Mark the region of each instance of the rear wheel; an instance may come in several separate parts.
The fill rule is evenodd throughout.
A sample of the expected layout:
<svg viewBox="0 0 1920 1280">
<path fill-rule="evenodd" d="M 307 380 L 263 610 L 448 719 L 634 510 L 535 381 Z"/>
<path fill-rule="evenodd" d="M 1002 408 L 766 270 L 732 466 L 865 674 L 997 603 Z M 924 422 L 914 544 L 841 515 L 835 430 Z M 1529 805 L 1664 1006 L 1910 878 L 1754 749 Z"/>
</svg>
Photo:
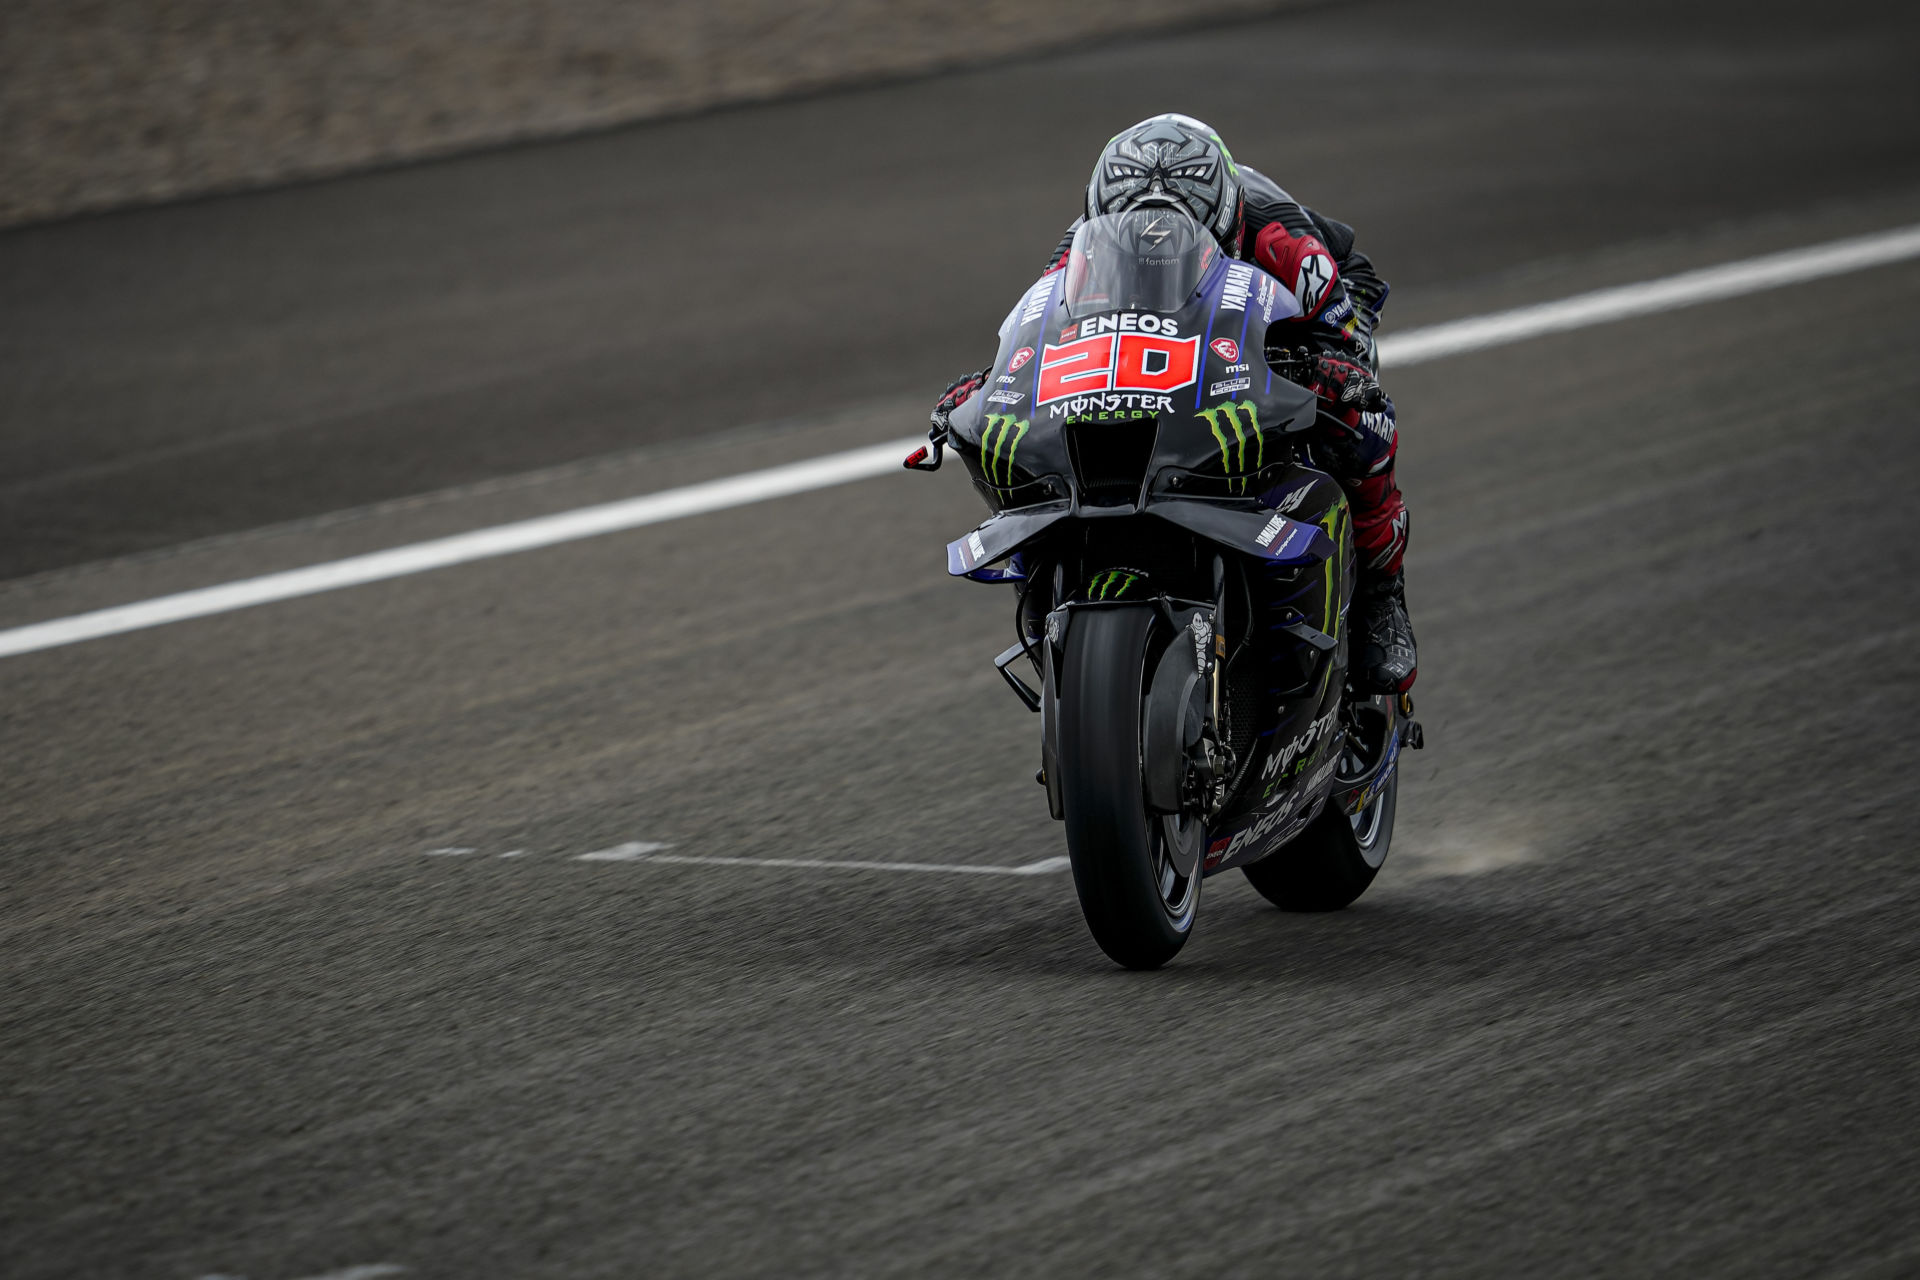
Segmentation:
<svg viewBox="0 0 1920 1280">
<path fill-rule="evenodd" d="M 1335 911 L 1347 907 L 1369 887 L 1388 853 L 1393 832 L 1399 777 L 1397 768 L 1366 806 L 1351 816 L 1330 805 L 1295 839 L 1265 859 L 1244 868 L 1245 875 L 1258 892 L 1283 910 L 1309 912 Z M 1342 762 L 1341 774 L 1363 774 L 1368 762 L 1350 750 Z M 1398 731 L 1389 717 L 1387 732 Z"/>
<path fill-rule="evenodd" d="M 1152 969 L 1164 964 L 1179 951 L 1192 931 L 1199 897 L 1204 830 L 1199 818 L 1153 813 L 1146 805 L 1142 755 L 1142 713 L 1151 676 L 1170 637 L 1156 633 L 1154 611 L 1146 607 L 1077 610 L 1067 631 L 1060 693 L 1059 762 L 1068 849 L 1080 906 L 1095 941 L 1110 958 L 1131 969 Z"/>
</svg>

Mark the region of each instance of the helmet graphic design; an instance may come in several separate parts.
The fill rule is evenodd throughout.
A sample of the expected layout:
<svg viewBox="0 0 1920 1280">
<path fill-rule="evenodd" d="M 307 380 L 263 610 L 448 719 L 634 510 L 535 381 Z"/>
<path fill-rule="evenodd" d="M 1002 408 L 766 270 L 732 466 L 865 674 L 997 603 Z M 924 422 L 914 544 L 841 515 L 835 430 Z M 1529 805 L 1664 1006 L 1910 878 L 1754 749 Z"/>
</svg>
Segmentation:
<svg viewBox="0 0 1920 1280">
<path fill-rule="evenodd" d="M 1230 253 L 1238 254 L 1244 202 L 1236 164 L 1216 133 L 1207 125 L 1190 117 L 1169 113 L 1144 120 L 1113 138 L 1102 151 L 1088 185 L 1086 211 L 1088 218 L 1144 207 L 1162 206 L 1183 208 L 1201 222 Z"/>
</svg>

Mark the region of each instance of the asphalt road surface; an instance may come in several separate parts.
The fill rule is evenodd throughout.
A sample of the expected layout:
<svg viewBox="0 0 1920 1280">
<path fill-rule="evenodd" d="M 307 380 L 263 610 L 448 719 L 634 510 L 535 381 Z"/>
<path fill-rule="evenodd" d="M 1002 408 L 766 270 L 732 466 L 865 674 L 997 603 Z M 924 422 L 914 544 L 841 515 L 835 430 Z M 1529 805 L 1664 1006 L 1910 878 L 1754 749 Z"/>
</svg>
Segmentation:
<svg viewBox="0 0 1920 1280">
<path fill-rule="evenodd" d="M 684 856 L 1023 868 L 1065 852 L 1033 779 L 1037 729 L 987 665 L 1011 631 L 1003 593 L 946 579 L 939 548 L 980 514 L 961 477 L 898 475 L 503 559 L 3 660 L 0 688 L 0 1270 L 9 1276 L 487 1275 L 1913 1275 L 1920 1270 L 1915 718 L 1919 686 L 1920 262 L 1424 364 L 1397 374 L 1428 749 L 1409 762 L 1392 858 L 1353 910 L 1319 918 L 1277 913 L 1234 873 L 1207 882 L 1196 939 L 1160 974 L 1121 973 L 1090 944 L 1065 876 L 722 866 L 581 855 L 639 843 Z M 817 455 L 914 431 L 931 389 L 970 363 L 1066 218 L 1090 154 L 1112 129 L 1175 97 L 1361 233 L 1391 281 L 1399 328 L 1920 221 L 1919 19 L 1864 10 L 1612 5 L 1587 18 L 1376 4 L 342 181 L 0 235 L 0 627 Z M 1328 127 L 1303 131 L 1275 76 Z"/>
</svg>

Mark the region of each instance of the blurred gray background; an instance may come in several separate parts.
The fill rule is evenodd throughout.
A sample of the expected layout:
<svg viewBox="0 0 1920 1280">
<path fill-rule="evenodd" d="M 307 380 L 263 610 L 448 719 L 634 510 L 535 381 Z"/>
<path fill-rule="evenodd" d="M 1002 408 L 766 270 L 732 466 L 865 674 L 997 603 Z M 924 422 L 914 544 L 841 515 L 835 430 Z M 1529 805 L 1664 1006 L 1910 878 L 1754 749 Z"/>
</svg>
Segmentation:
<svg viewBox="0 0 1920 1280">
<path fill-rule="evenodd" d="M 1302 0 L 790 0 L 195 0 L 9 0 L 0 17 L 0 225 L 165 198 L 299 178 L 935 69 L 1188 22 L 1278 12 Z"/>
</svg>

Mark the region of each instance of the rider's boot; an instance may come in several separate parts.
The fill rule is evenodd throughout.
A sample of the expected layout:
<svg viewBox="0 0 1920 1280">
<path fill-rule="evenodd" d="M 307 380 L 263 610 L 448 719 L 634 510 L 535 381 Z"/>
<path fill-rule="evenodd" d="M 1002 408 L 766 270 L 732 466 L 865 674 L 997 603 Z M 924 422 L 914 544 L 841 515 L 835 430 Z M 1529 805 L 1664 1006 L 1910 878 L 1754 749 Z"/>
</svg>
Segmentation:
<svg viewBox="0 0 1920 1280">
<path fill-rule="evenodd" d="M 1352 677 L 1355 686 L 1365 692 L 1386 694 L 1407 692 L 1417 677 L 1416 643 L 1405 603 L 1403 571 L 1397 570 L 1389 575 L 1363 572 L 1356 586 L 1354 601 L 1357 616 L 1356 637 L 1360 643 Z"/>
</svg>

